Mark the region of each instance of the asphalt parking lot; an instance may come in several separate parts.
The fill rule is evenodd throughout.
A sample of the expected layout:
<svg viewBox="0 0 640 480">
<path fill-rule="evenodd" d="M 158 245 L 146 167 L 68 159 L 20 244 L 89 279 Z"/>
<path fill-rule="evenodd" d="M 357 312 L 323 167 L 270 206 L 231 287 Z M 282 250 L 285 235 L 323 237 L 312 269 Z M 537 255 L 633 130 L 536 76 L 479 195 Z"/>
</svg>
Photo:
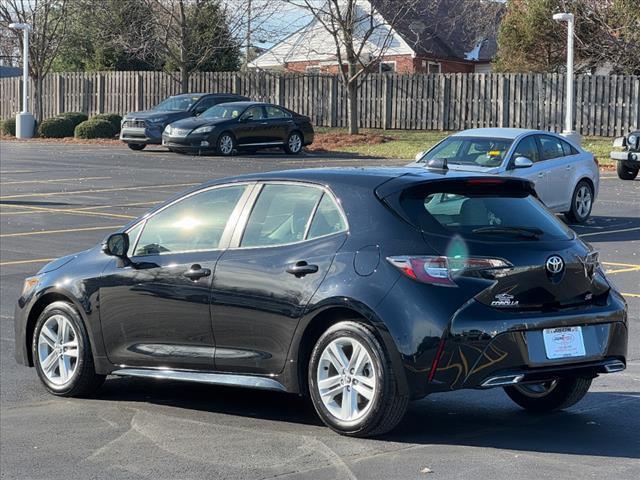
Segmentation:
<svg viewBox="0 0 640 480">
<path fill-rule="evenodd" d="M 56 479 L 61 478 L 124 479 L 420 479 L 607 478 L 640 479 L 640 180 L 623 182 L 612 172 L 603 172 L 600 192 L 589 224 L 574 229 L 599 250 L 606 269 L 629 303 L 630 331 L 628 370 L 596 379 L 589 394 L 581 403 L 564 412 L 538 416 L 523 412 L 500 390 L 458 392 L 433 395 L 411 405 L 405 420 L 390 436 L 365 440 L 341 437 L 323 426 L 308 403 L 292 395 L 220 387 L 110 378 L 93 399 L 63 399 L 48 395 L 40 385 L 35 370 L 16 365 L 13 356 L 13 306 L 24 278 L 51 259 L 90 247 L 118 227 L 174 193 L 205 180 L 239 173 L 306 167 L 376 165 L 401 165 L 407 162 L 314 155 L 291 157 L 269 154 L 228 158 L 179 156 L 157 149 L 133 152 L 124 147 L 6 142 L 0 143 L 0 449 L 0 479 Z"/>
</svg>

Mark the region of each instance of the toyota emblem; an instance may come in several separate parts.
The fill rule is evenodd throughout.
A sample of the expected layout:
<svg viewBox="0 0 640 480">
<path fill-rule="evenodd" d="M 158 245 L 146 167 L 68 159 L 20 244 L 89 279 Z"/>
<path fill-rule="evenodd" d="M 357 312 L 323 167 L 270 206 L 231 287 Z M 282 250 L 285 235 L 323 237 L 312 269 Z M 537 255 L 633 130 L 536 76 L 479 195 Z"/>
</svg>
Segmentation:
<svg viewBox="0 0 640 480">
<path fill-rule="evenodd" d="M 559 274 L 563 271 L 564 267 L 564 261 L 560 256 L 556 255 L 552 255 L 547 259 L 546 264 L 546 268 L 549 273 L 553 275 Z"/>
</svg>

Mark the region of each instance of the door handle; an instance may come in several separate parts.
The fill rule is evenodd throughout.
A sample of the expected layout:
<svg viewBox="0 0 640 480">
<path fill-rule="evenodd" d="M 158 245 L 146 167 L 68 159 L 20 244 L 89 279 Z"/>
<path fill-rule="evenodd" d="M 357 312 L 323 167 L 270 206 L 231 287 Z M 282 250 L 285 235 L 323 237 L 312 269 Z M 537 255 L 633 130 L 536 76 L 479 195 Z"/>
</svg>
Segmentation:
<svg viewBox="0 0 640 480">
<path fill-rule="evenodd" d="M 316 273 L 319 268 L 317 265 L 309 264 L 305 261 L 299 261 L 294 264 L 286 268 L 287 273 L 294 275 L 299 278 L 304 276 L 308 274 Z"/>
<path fill-rule="evenodd" d="M 540 172 L 539 174 L 538 172 L 538 177 L 541 178 L 542 178 L 546 175 L 545 174 L 544 172 Z"/>
<path fill-rule="evenodd" d="M 195 281 L 201 278 L 206 277 L 211 275 L 211 270 L 207 268 L 202 268 L 199 264 L 195 264 L 190 267 L 190 269 L 183 273 L 183 276 Z"/>
<path fill-rule="evenodd" d="M 572 165 L 568 165 L 564 168 L 566 168 L 566 170 L 570 170 L 572 169 Z"/>
</svg>

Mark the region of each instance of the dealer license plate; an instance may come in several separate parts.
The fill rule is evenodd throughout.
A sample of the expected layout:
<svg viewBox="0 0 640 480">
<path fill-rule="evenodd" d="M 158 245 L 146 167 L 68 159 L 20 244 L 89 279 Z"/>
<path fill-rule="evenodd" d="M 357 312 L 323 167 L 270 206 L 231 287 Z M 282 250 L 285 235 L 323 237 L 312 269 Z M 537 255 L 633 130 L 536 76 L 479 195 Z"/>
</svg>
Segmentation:
<svg viewBox="0 0 640 480">
<path fill-rule="evenodd" d="M 555 359 L 577 357 L 585 356 L 585 349 L 583 336 L 581 327 L 558 327 L 560 328 L 543 329 L 543 337 L 547 359 Z"/>
</svg>

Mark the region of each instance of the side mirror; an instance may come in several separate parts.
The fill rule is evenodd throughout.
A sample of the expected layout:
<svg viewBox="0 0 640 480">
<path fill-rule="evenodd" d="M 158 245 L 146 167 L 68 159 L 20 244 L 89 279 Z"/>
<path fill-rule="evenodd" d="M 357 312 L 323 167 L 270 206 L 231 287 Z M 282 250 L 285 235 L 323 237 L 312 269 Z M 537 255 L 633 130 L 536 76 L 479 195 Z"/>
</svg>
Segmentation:
<svg viewBox="0 0 640 480">
<path fill-rule="evenodd" d="M 240 122 L 247 122 L 253 119 L 253 114 L 246 114 L 248 115 L 244 115 L 240 118 Z"/>
<path fill-rule="evenodd" d="M 120 259 L 127 259 L 127 253 L 129 249 L 129 237 L 127 233 L 114 233 L 109 236 L 103 245 L 102 249 L 105 254 L 116 257 Z"/>
<path fill-rule="evenodd" d="M 530 159 L 526 157 L 520 156 L 515 159 L 514 164 L 514 168 L 518 169 L 519 168 L 528 168 L 532 166 L 534 162 Z"/>
<path fill-rule="evenodd" d="M 193 111 L 194 115 L 197 116 L 201 115 L 203 113 L 208 109 L 204 107 L 196 107 Z"/>
</svg>

